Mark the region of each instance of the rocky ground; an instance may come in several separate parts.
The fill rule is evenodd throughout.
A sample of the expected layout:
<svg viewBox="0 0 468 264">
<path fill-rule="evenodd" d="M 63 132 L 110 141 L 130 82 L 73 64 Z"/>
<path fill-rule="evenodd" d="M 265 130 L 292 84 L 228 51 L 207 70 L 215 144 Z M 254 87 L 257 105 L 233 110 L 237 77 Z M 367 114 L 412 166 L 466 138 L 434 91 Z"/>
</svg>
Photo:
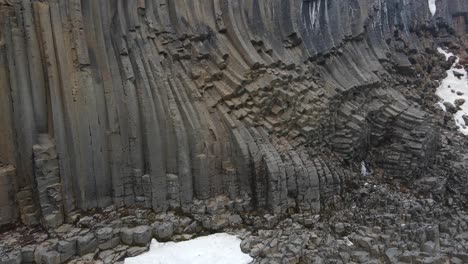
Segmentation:
<svg viewBox="0 0 468 264">
<path fill-rule="evenodd" d="M 446 204 L 441 201 L 436 201 L 430 196 L 423 196 L 410 191 L 406 187 L 380 183 L 373 178 L 361 179 L 347 196 L 356 198 L 343 203 L 339 212 L 317 216 L 318 222 L 309 223 L 299 217 L 295 220 L 289 219 L 283 221 L 272 230 L 258 231 L 247 237 L 243 242 L 243 250 L 257 257 L 256 263 L 468 263 L 467 225 L 468 216 L 462 208 L 450 204 L 451 200 Z M 288 261 L 284 262 L 285 257 Z"/>
<path fill-rule="evenodd" d="M 156 238 L 161 241 L 172 240 L 176 241 L 187 240 L 197 236 L 229 228 L 240 227 L 244 221 L 238 214 L 230 213 L 235 211 L 234 205 L 242 206 L 229 201 L 224 196 L 206 203 L 202 202 L 195 202 L 192 209 L 195 214 L 191 217 L 180 215 L 174 212 L 155 214 L 149 210 L 133 209 L 117 209 L 110 207 L 100 212 L 85 214 L 75 214 L 67 219 L 67 223 L 54 230 L 47 231 L 40 229 L 31 229 L 19 227 L 14 231 L 3 233 L 0 244 L 2 263 L 62 263 L 66 262 L 75 263 L 115 263 L 121 261 L 125 258 L 137 255 L 147 250 L 151 239 Z"/>
<path fill-rule="evenodd" d="M 465 208 L 451 197 L 444 199 L 444 190 L 438 190 L 436 186 L 442 186 L 437 178 L 429 178 L 413 183 L 418 187 L 385 183 L 371 174 L 351 183 L 344 195 L 335 196 L 329 208 L 333 208 L 318 215 L 292 214 L 286 218 L 268 214 L 261 216 L 250 213 L 240 213 L 247 208 L 246 203 L 221 197 L 204 202 L 198 201 L 192 205 L 192 215 L 184 215 L 177 212 L 155 214 L 147 210 L 110 208 L 90 214 L 76 214 L 67 219 L 68 223 L 48 232 L 44 230 L 19 227 L 15 231 L 3 232 L 0 244 L 2 263 L 118 263 L 126 257 L 138 255 L 147 250 L 151 239 L 180 241 L 211 233 L 225 231 L 242 237 L 241 250 L 255 258 L 255 263 L 468 263 L 468 215 Z"/>
</svg>

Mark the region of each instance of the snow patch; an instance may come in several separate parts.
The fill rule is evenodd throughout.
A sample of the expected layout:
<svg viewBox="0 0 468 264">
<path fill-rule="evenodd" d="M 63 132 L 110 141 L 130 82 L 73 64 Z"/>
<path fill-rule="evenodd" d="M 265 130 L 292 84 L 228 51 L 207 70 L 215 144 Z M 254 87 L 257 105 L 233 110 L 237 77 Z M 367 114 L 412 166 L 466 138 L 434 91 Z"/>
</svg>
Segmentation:
<svg viewBox="0 0 468 264">
<path fill-rule="evenodd" d="M 446 51 L 439 47 L 437 49 L 439 53 L 443 54 L 446 58 L 447 61 L 450 57 L 455 56 L 453 53 Z"/>
<path fill-rule="evenodd" d="M 362 161 L 361 164 L 361 175 L 365 177 L 370 175 L 371 173 L 368 169 L 366 164 L 365 161 Z"/>
<path fill-rule="evenodd" d="M 454 115 L 456 124 L 459 129 L 463 134 L 468 135 L 468 127 L 463 118 L 463 115 L 468 115 L 468 74 L 466 70 L 462 67 L 458 70 L 457 66 L 459 62 L 459 58 L 452 53 L 446 51 L 441 48 L 438 48 L 438 52 L 444 55 L 447 61 L 451 56 L 455 56 L 457 58 L 455 62 L 452 66 L 447 72 L 447 77 L 443 79 L 435 94 L 443 100 L 437 104 L 445 111 L 447 111 L 446 107 L 442 104 L 445 102 L 449 102 L 455 106 L 455 101 L 458 99 L 464 99 L 466 102 L 460 106 L 461 110 L 457 111 Z M 454 74 L 455 71 L 459 77 Z"/>
<path fill-rule="evenodd" d="M 444 102 L 440 102 L 436 103 L 436 104 L 441 107 L 441 109 L 445 112 L 447 112 L 446 106 L 442 103 Z"/>
<path fill-rule="evenodd" d="M 349 247 L 353 246 L 354 244 L 348 237 L 344 237 L 345 244 Z"/>
<path fill-rule="evenodd" d="M 253 260 L 249 255 L 242 252 L 240 246 L 241 240 L 235 236 L 223 233 L 202 237 L 187 241 L 179 242 L 173 242 L 161 243 L 153 239 L 149 251 L 139 256 L 125 259 L 125 264 L 184 264 L 188 263 L 193 264 L 248 264 Z"/>
<path fill-rule="evenodd" d="M 432 16 L 434 16 L 436 12 L 436 0 L 428 0 L 429 7 L 430 13 L 431 11 Z"/>
</svg>

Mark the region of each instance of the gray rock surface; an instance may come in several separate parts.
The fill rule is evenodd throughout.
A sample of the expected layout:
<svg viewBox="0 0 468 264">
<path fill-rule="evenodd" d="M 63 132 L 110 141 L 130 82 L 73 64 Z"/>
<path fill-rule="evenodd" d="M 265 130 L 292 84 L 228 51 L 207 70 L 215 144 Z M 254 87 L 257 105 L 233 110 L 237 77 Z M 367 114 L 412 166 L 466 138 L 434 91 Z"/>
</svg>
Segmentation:
<svg viewBox="0 0 468 264">
<path fill-rule="evenodd" d="M 158 239 L 162 239 L 162 240 L 170 238 L 173 235 L 174 231 L 174 227 L 173 223 L 169 222 L 154 222 L 156 223 L 152 224 L 152 235 Z"/>
<path fill-rule="evenodd" d="M 138 246 L 144 246 L 148 244 L 151 240 L 152 236 L 152 231 L 150 226 L 138 226 L 133 229 L 133 243 Z"/>
<path fill-rule="evenodd" d="M 318 213 L 323 202 L 344 189 L 343 183 L 354 177 L 359 170 L 356 165 L 364 160 L 384 177 L 409 180 L 447 168 L 432 162 L 437 159 L 449 162 L 439 150 L 440 131 L 451 131 L 452 124 L 440 124 L 440 114 L 435 110 L 434 80 L 442 77 L 443 57 L 433 57 L 437 46 L 452 44 L 449 48 L 462 51 L 463 40 L 453 36 L 465 34 L 467 4 L 462 0 L 438 1 L 437 14 L 432 19 L 426 0 L 416 0 L 403 8 L 398 0 L 370 1 L 358 4 L 352 2 L 292 1 L 275 0 L 265 7 L 240 3 L 235 5 L 178 2 L 173 5 L 158 5 L 144 1 L 131 1 L 122 6 L 113 1 L 83 3 L 67 0 L 65 5 L 49 1 L 24 0 L 1 6 L 0 88 L 3 102 L 0 120 L 9 125 L 2 127 L 0 163 L 10 168 L 0 177 L 1 225 L 13 223 L 19 215 L 23 223 L 31 225 L 42 223 L 48 228 L 57 228 L 73 211 L 114 206 L 139 206 L 160 212 L 172 209 L 188 212 L 205 208 L 192 205 L 192 201 L 218 197 L 249 200 L 246 206 L 285 215 L 289 207 Z M 205 206 L 210 214 L 231 205 L 221 200 Z M 264 16 L 260 9 L 278 9 L 272 16 Z M 225 226 L 219 218 L 214 220 L 214 230 Z M 205 10 L 214 17 L 198 14 L 196 10 Z M 22 17 L 12 24 L 9 18 Z"/>
<path fill-rule="evenodd" d="M 438 0 L 435 16 L 430 14 L 427 0 L 191 1 L 155 1 L 0 0 L 0 195 L 0 263 L 121 262 L 126 255 L 140 254 L 152 239 L 181 241 L 211 232 L 233 232 L 243 237 L 242 250 L 255 257 L 258 263 L 386 262 L 421 263 L 468 262 L 467 248 L 468 142 L 453 120 L 453 114 L 466 102 L 444 103 L 447 113 L 440 109 L 435 91 L 454 62 L 458 73 L 468 67 L 468 2 L 464 0 Z M 459 56 L 447 58 L 437 52 L 439 46 Z M 453 91 L 455 97 L 468 91 Z"/>
<path fill-rule="evenodd" d="M 134 240 L 134 229 L 125 227 L 121 229 L 120 234 L 121 240 L 124 244 L 128 245 L 132 245 Z"/>
<path fill-rule="evenodd" d="M 77 239 L 77 251 L 80 256 L 82 256 L 93 252 L 97 249 L 98 245 L 98 242 L 94 235 L 95 234 L 89 233 L 83 236 L 79 236 Z"/>
</svg>

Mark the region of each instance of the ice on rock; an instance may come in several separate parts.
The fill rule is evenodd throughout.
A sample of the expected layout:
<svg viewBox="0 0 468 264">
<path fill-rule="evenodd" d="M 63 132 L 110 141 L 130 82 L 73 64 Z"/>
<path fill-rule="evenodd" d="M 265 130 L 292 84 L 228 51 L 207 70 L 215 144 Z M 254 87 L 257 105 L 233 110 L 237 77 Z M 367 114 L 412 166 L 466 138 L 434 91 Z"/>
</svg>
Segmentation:
<svg viewBox="0 0 468 264">
<path fill-rule="evenodd" d="M 125 264 L 207 264 L 248 264 L 253 260 L 249 255 L 242 252 L 240 246 L 241 240 L 235 236 L 223 233 L 213 235 L 202 237 L 187 241 L 177 243 L 173 242 L 161 243 L 153 239 L 149 251 L 139 256 L 125 259 Z"/>
<path fill-rule="evenodd" d="M 364 176 L 369 176 L 370 174 L 370 172 L 369 172 L 366 164 L 363 160 L 361 163 L 361 175 Z"/>
<path fill-rule="evenodd" d="M 446 58 L 447 61 L 450 57 L 455 56 L 453 53 L 446 51 L 439 47 L 437 49 L 439 53 L 443 54 Z"/>
<path fill-rule="evenodd" d="M 354 244 L 348 237 L 344 237 L 345 244 L 349 247 L 353 246 Z"/>
<path fill-rule="evenodd" d="M 441 107 L 441 109 L 445 112 L 447 112 L 447 110 L 444 104 L 442 103 L 444 102 L 437 102 L 439 103 L 435 103 L 440 107 Z"/>
<path fill-rule="evenodd" d="M 429 8 L 432 15 L 433 16 L 435 15 L 436 11 L 436 0 L 428 0 Z"/>
<path fill-rule="evenodd" d="M 447 72 L 447 77 L 443 79 L 435 94 L 443 100 L 437 104 L 445 111 L 447 111 L 446 107 L 442 104 L 445 102 L 449 102 L 455 106 L 461 108 L 454 115 L 456 124 L 459 129 L 463 134 L 468 135 L 468 128 L 463 117 L 464 115 L 468 115 L 468 103 L 456 106 L 458 105 L 454 102 L 458 99 L 463 99 L 468 102 L 468 75 L 466 71 L 463 67 L 459 69 L 455 67 L 459 64 L 459 58 L 457 57 L 456 61 L 452 66 Z M 451 56 L 455 56 L 454 54 L 446 51 L 441 48 L 438 48 L 438 52 L 444 55 L 448 61 Z M 458 78 L 456 75 L 454 72 L 457 72 Z"/>
</svg>

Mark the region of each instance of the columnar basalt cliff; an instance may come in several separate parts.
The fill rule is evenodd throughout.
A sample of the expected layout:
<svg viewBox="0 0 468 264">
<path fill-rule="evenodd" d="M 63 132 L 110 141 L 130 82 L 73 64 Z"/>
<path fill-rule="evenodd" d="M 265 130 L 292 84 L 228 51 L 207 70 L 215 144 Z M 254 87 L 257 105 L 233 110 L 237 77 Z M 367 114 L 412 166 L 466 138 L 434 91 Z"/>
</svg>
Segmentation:
<svg viewBox="0 0 468 264">
<path fill-rule="evenodd" d="M 191 214 L 196 202 L 224 196 L 243 205 L 241 211 L 268 213 L 283 216 L 293 213 L 319 213 L 336 207 L 336 198 L 346 194 L 348 186 L 362 177 L 361 169 L 371 172 L 384 182 L 396 181 L 410 185 L 425 178 L 440 177 L 442 185 L 458 183 L 450 187 L 462 203 L 466 196 L 466 139 L 456 133 L 452 122 L 438 107 L 434 93 L 445 59 L 435 51 L 439 45 L 457 49 L 465 57 L 464 39 L 468 30 L 468 2 L 464 0 L 437 0 L 435 16 L 430 15 L 428 0 L 235 0 L 0 0 L 0 169 L 0 225 L 22 224 L 55 229 L 77 212 L 111 206 L 148 208 L 158 213 L 170 210 Z"/>
<path fill-rule="evenodd" d="M 190 204 L 194 198 L 204 199 L 225 193 L 233 199 L 250 197 L 257 208 L 283 212 L 289 205 L 301 210 L 320 210 L 320 197 L 339 191 L 343 181 L 353 178 L 351 168 L 342 163 L 358 162 L 373 154 L 376 167 L 386 174 L 407 179 L 423 171 L 436 155 L 438 135 L 429 115 L 417 104 L 406 99 L 397 84 L 388 79 L 389 71 L 397 69 L 403 74 L 414 74 L 410 56 L 428 48 L 422 30 L 434 26 L 426 1 L 244 1 L 70 1 L 3 1 L 1 26 L 2 98 L 2 163 L 15 166 L 6 168 L 1 192 L 9 194 L 2 206 L 2 222 L 13 221 L 18 212 L 24 223 L 36 223 L 42 219 L 63 219 L 63 215 L 73 210 L 108 206 L 141 205 L 160 211 Z M 467 5 L 464 1 L 439 1 L 439 16 L 435 18 L 464 30 Z"/>
</svg>

